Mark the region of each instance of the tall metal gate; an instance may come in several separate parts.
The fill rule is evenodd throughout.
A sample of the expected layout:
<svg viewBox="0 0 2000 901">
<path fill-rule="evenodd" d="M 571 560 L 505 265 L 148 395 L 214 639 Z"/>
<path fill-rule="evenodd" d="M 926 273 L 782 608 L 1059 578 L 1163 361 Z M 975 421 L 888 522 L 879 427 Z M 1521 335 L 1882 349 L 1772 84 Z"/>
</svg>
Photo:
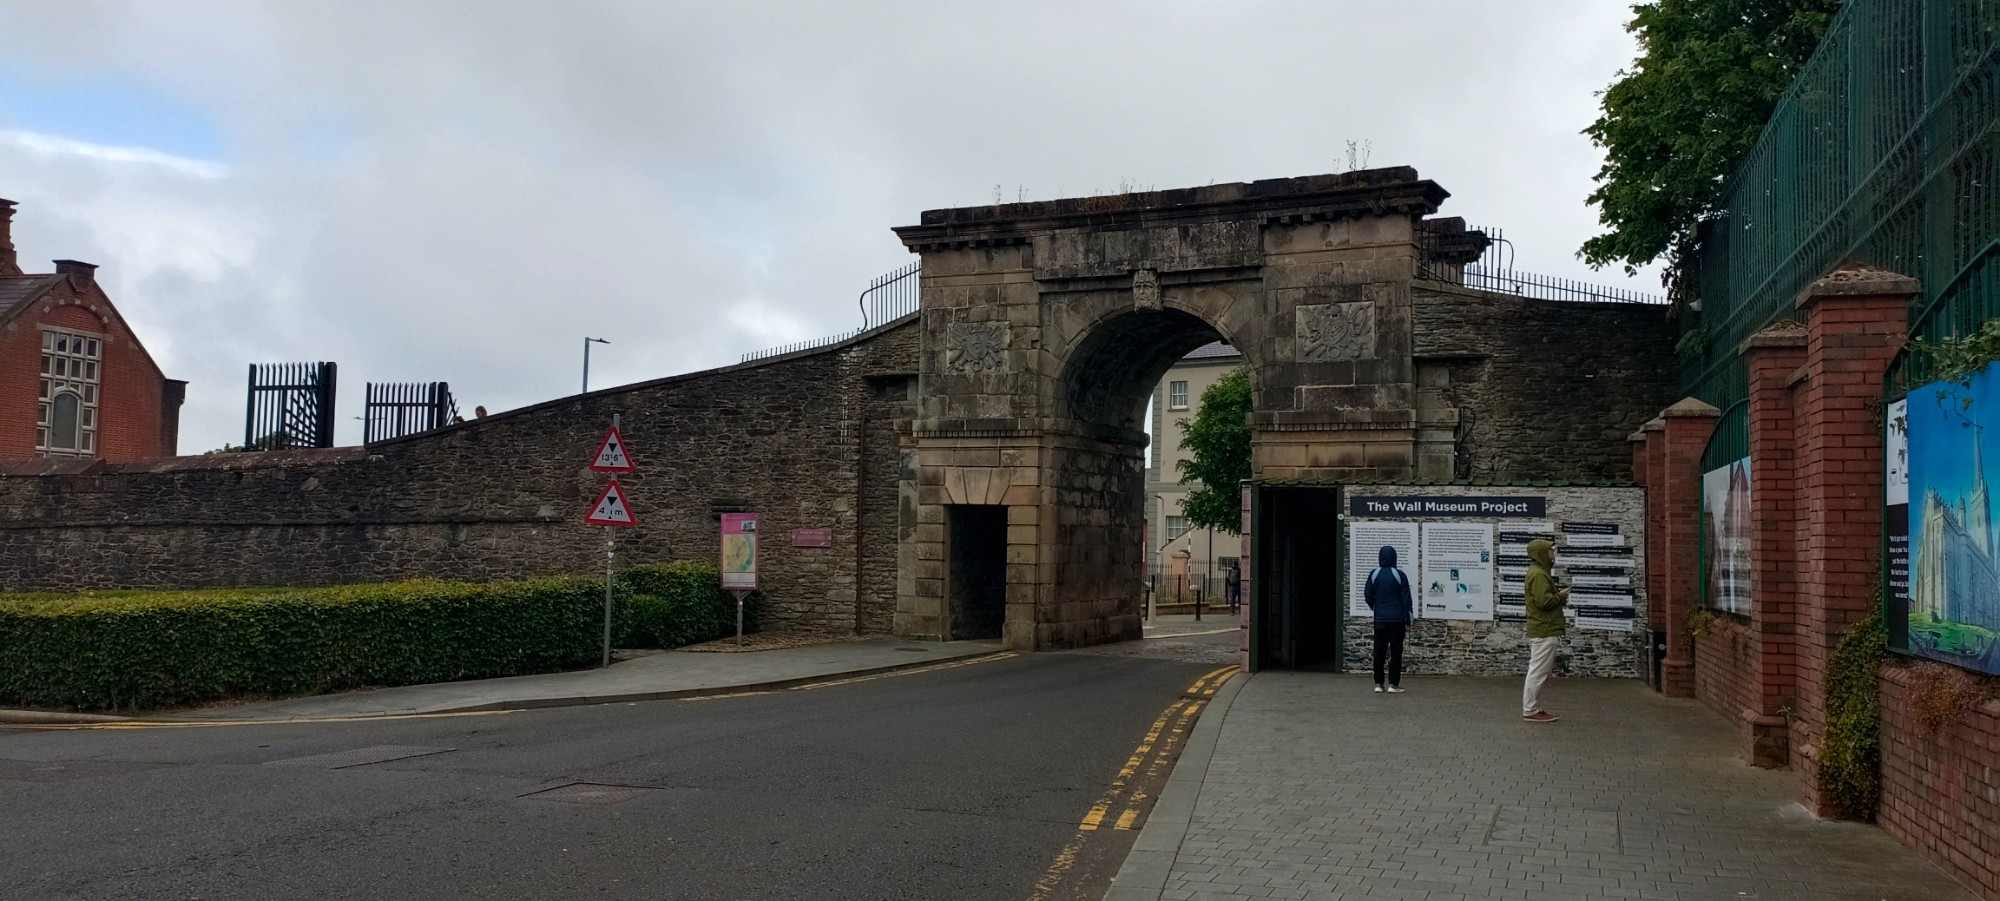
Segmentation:
<svg viewBox="0 0 2000 901">
<path fill-rule="evenodd" d="M 460 417 L 447 382 L 429 382 L 425 383 L 367 383 L 366 388 L 366 406 L 364 418 L 364 444 L 370 444 L 449 425 Z"/>
<path fill-rule="evenodd" d="M 331 362 L 314 363 L 250 364 L 244 448 L 248 450 L 275 450 L 295 448 L 324 448 L 333 446 L 337 365 Z"/>
</svg>

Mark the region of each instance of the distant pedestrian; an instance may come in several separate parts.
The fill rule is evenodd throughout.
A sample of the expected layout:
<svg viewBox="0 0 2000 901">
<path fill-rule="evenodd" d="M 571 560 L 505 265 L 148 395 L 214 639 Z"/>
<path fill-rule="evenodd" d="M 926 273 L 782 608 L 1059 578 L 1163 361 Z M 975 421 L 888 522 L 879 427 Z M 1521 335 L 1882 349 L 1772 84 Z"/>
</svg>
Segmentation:
<svg viewBox="0 0 2000 901">
<path fill-rule="evenodd" d="M 1373 613 L 1374 625 L 1373 667 L 1376 692 L 1403 693 L 1400 683 L 1403 649 L 1407 628 L 1413 617 L 1414 609 L 1412 592 L 1406 574 L 1397 567 L 1397 555 L 1394 547 L 1384 546 L 1378 551 L 1378 567 L 1370 572 L 1364 585 L 1364 598 Z M 1385 687 L 1385 661 L 1387 665 L 1387 682 Z"/>
<path fill-rule="evenodd" d="M 1556 589 L 1553 577 L 1555 546 L 1549 540 L 1537 539 L 1529 543 L 1527 551 L 1531 562 L 1525 577 L 1524 588 L 1527 623 L 1526 632 L 1530 645 L 1530 655 L 1523 694 L 1522 711 L 1524 720 L 1537 723 L 1555 722 L 1559 717 L 1539 707 L 1541 689 L 1552 669 L 1566 626 L 1564 610 L 1569 588 Z"/>
<path fill-rule="evenodd" d="M 1241 577 L 1239 564 L 1231 564 L 1225 569 L 1224 582 L 1227 601 L 1231 614 L 1236 616 L 1239 612 L 1241 599 Z"/>
</svg>

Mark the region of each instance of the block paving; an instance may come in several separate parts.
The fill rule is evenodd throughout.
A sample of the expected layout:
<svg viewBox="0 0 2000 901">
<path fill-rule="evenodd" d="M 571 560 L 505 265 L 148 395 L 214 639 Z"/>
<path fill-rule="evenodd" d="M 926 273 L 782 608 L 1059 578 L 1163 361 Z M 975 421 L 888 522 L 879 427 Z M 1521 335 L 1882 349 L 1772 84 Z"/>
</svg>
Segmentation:
<svg viewBox="0 0 2000 901">
<path fill-rule="evenodd" d="M 1511 678 L 1408 678 L 1404 695 L 1373 695 L 1366 677 L 1282 671 L 1252 677 L 1227 711 L 1187 832 L 1161 896 L 1168 901 L 1387 899 L 1777 899 L 1970 899 L 1952 880 L 1871 825 L 1816 820 L 1798 803 L 1792 774 L 1742 764 L 1729 724 L 1692 701 L 1664 698 L 1629 680 L 1554 680 L 1545 691 L 1546 704 L 1564 719 L 1539 726 L 1519 720 L 1520 682 Z"/>
</svg>

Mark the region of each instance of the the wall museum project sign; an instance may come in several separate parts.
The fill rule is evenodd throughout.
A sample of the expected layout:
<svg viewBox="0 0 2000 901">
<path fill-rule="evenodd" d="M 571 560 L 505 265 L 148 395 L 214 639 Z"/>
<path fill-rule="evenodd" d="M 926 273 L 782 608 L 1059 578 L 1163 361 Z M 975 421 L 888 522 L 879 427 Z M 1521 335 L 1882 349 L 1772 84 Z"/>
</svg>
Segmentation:
<svg viewBox="0 0 2000 901">
<path fill-rule="evenodd" d="M 1357 517 L 1419 518 L 1436 517 L 1492 518 L 1515 517 L 1538 518 L 1546 516 L 1547 509 L 1546 498 L 1531 496 L 1375 496 L 1357 495 L 1350 498 L 1350 515 Z"/>
</svg>

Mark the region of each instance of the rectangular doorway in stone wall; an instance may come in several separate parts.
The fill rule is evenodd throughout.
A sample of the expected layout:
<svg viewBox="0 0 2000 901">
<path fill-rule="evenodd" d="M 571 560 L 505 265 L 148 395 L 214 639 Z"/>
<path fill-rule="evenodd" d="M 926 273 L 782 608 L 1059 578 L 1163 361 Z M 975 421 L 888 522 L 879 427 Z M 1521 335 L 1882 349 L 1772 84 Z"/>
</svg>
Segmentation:
<svg viewBox="0 0 2000 901">
<path fill-rule="evenodd" d="M 1337 669 L 1341 659 L 1342 622 L 1340 604 L 1339 493 L 1334 486 L 1254 485 L 1253 512 L 1251 628 L 1255 643 L 1252 669 L 1283 668 Z"/>
<path fill-rule="evenodd" d="M 1001 638 L 1005 618 L 1006 598 L 1007 507 L 1003 505 L 948 505 L 946 509 L 947 545 L 949 571 L 947 603 L 952 640 Z"/>
</svg>

